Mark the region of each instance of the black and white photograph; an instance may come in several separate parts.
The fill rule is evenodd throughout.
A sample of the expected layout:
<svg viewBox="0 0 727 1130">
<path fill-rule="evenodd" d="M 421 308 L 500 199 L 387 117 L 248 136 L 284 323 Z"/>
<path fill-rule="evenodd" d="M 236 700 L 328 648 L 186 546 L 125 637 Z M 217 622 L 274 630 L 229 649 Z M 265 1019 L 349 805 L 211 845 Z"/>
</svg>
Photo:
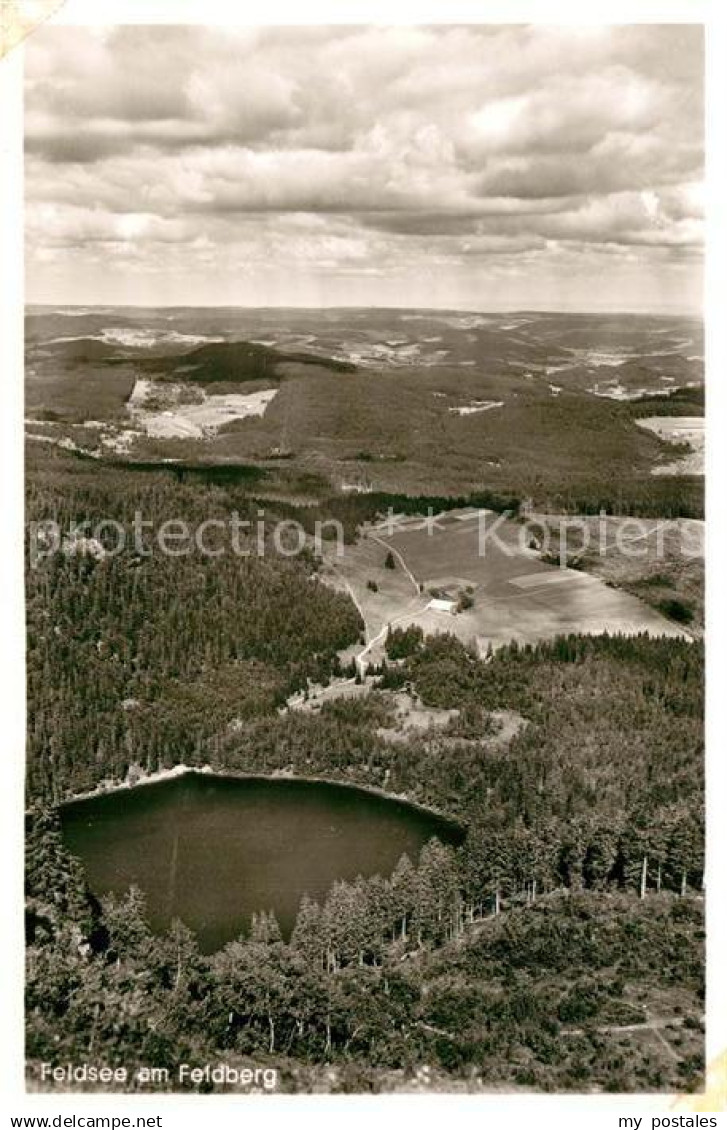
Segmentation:
<svg viewBox="0 0 727 1130">
<path fill-rule="evenodd" d="M 27 734 L 24 762 L 24 1084 L 28 1095 L 235 1096 L 237 1119 L 258 1095 L 641 1096 L 657 1111 L 721 1111 L 707 1100 L 705 805 L 705 331 L 704 326 L 705 26 L 698 22 L 395 22 L 257 23 L 105 23 L 101 4 L 97 23 L 39 22 L 23 39 L 24 425 L 24 670 Z M 683 1116 L 659 1125 L 717 1126 Z"/>
</svg>

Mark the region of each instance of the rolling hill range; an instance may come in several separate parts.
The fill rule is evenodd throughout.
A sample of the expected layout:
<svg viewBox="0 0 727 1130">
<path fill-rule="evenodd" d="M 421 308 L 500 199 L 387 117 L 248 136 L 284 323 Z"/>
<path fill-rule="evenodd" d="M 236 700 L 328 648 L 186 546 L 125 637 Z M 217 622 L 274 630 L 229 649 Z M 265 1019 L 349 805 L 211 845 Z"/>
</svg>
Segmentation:
<svg viewBox="0 0 727 1130">
<path fill-rule="evenodd" d="M 174 310 L 30 309 L 27 316 L 27 409 L 29 437 L 36 442 L 55 443 L 95 456 L 134 461 L 269 465 L 282 459 L 335 491 L 431 493 L 434 467 L 437 494 L 464 493 L 489 488 L 562 505 L 565 495 L 596 498 L 600 484 L 621 484 L 622 492 L 668 499 L 674 492 L 674 482 L 653 483 L 652 473 L 671 468 L 682 449 L 634 422 L 640 417 L 670 413 L 703 414 L 703 336 L 700 322 L 684 318 L 519 313 L 510 315 L 451 312 L 367 310 Z M 698 476 L 679 477 L 691 514 L 702 487 Z"/>
</svg>

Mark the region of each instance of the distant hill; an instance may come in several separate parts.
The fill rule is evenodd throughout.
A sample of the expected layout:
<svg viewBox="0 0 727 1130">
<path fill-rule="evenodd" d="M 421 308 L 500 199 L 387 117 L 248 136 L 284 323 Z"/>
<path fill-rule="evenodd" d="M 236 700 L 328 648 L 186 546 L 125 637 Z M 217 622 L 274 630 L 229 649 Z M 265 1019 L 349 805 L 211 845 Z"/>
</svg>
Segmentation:
<svg viewBox="0 0 727 1130">
<path fill-rule="evenodd" d="M 110 361 L 120 359 L 126 359 L 132 351 L 127 348 L 120 347 L 118 343 L 105 341 L 94 338 L 79 337 L 66 340 L 54 341 L 43 344 L 42 349 L 44 353 L 51 353 L 54 359 L 61 361 L 65 364 L 71 364 L 89 362 Z"/>
<path fill-rule="evenodd" d="M 687 386 L 674 388 L 668 395 L 645 395 L 631 401 L 630 406 L 632 414 L 636 417 L 653 415 L 672 416 L 705 416 L 705 386 Z"/>
<path fill-rule="evenodd" d="M 145 368 L 177 378 L 183 376 L 184 380 L 204 384 L 242 382 L 265 379 L 276 379 L 282 376 L 278 368 L 283 364 L 294 363 L 319 367 L 338 372 L 353 372 L 356 368 L 353 364 L 307 353 L 285 353 L 271 347 L 251 342 L 239 341 L 209 343 L 182 354 L 169 357 L 149 359 L 143 363 Z"/>
</svg>

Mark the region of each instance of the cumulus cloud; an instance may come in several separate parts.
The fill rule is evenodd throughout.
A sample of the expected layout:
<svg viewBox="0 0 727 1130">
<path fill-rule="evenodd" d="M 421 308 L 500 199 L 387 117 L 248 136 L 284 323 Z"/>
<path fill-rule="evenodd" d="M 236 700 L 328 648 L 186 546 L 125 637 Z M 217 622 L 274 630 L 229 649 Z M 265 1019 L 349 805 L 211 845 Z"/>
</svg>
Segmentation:
<svg viewBox="0 0 727 1130">
<path fill-rule="evenodd" d="M 419 282 L 436 268 L 439 304 L 480 304 L 502 293 L 502 272 L 512 280 L 506 301 L 517 306 L 530 291 L 524 279 L 582 286 L 586 260 L 602 293 L 624 294 L 619 272 L 626 261 L 646 307 L 658 273 L 658 294 L 696 286 L 697 276 L 686 278 L 684 263 L 694 263 L 701 243 L 702 109 L 701 29 L 689 26 L 549 27 L 502 26 L 242 28 L 154 26 L 86 29 L 45 27 L 26 46 L 26 155 L 28 274 L 36 298 L 94 300 L 88 289 L 100 281 L 108 302 L 116 279 L 126 296 L 133 281 L 127 269 L 166 280 L 168 291 L 188 302 L 255 298 L 250 266 L 281 282 L 261 291 L 266 300 L 297 301 L 300 294 L 327 301 L 341 278 L 340 299 L 373 303 L 386 299 L 385 279 L 400 303 L 420 302 Z M 110 283 L 98 274 L 102 254 Z"/>
</svg>

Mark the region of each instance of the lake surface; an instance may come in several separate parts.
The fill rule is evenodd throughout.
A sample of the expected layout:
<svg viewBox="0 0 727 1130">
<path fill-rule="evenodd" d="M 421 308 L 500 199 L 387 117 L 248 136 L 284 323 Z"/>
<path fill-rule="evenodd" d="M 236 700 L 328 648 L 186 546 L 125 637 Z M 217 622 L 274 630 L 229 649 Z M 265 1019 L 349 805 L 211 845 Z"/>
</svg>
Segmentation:
<svg viewBox="0 0 727 1130">
<path fill-rule="evenodd" d="M 354 879 L 357 875 L 390 874 L 403 852 L 415 861 L 422 846 L 434 835 L 448 844 L 460 842 L 464 834 L 457 825 L 414 806 L 355 788 L 319 782 L 257 778 L 236 778 L 189 772 L 179 777 L 62 805 L 61 820 L 65 845 L 84 865 L 90 888 L 98 895 L 110 892 L 122 894 L 134 883 L 146 893 L 152 928 L 160 930 L 179 917 L 195 932 L 205 953 L 216 950 L 248 927 L 252 912 L 273 909 L 286 937 L 292 929 L 303 892 L 321 901 L 336 879 Z"/>
</svg>

